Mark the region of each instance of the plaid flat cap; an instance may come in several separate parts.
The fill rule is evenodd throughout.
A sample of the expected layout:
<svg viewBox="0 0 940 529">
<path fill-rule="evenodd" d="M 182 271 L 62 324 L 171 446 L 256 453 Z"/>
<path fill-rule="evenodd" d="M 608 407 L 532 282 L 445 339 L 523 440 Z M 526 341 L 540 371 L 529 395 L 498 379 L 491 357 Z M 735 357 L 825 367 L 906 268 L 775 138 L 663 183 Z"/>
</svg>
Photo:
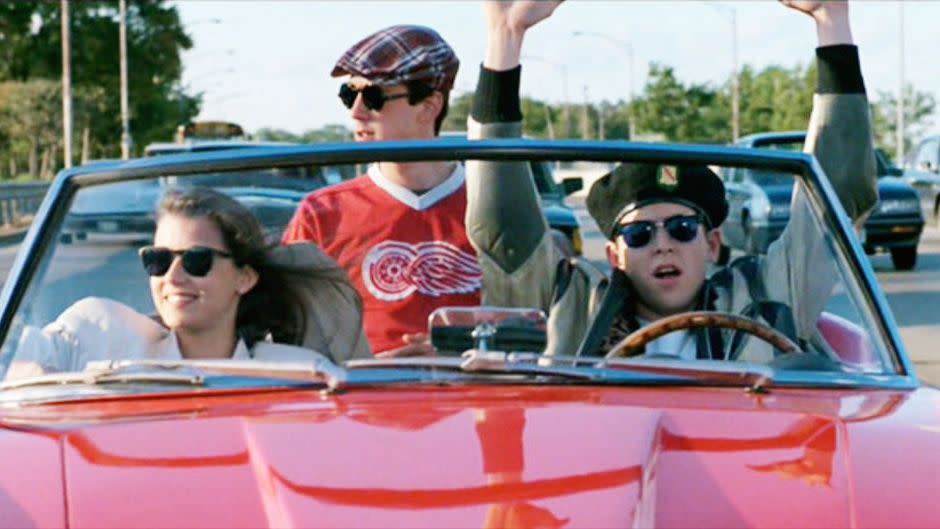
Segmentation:
<svg viewBox="0 0 940 529">
<path fill-rule="evenodd" d="M 348 75 L 361 76 L 379 85 L 401 84 L 410 81 L 425 81 L 435 90 L 447 90 L 452 89 L 459 65 L 459 61 L 452 49 L 437 32 L 427 27 L 412 25 L 397 25 L 379 31 L 367 37 L 354 45 L 339 58 L 331 73 L 333 77 Z"/>
<path fill-rule="evenodd" d="M 589 191 L 586 203 L 588 211 L 597 222 L 602 233 L 610 240 L 614 240 L 619 223 L 623 216 L 636 209 L 656 202 L 671 202 L 684 205 L 704 215 L 709 229 L 719 227 L 727 217 L 728 209 L 724 186 L 720 178 L 707 167 L 695 165 L 666 166 L 644 163 L 624 163 L 597 180 Z"/>
</svg>

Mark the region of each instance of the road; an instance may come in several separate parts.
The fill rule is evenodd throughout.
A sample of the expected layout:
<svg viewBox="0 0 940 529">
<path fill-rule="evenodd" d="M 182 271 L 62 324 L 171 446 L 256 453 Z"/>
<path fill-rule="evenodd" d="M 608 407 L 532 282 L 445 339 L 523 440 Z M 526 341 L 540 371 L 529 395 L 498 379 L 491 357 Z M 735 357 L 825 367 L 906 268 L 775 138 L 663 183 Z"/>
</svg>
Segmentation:
<svg viewBox="0 0 940 529">
<path fill-rule="evenodd" d="M 919 378 L 940 386 L 940 349 L 934 345 L 940 342 L 940 297 L 940 229 L 930 226 L 925 232 L 920 246 L 918 263 L 915 271 L 903 272 L 895 271 L 887 254 L 872 256 L 871 262 L 898 324 L 907 350 L 914 360 Z M 82 281 L 73 276 L 67 282 L 51 278 L 47 289 L 63 300 L 73 300 L 82 295 L 91 295 L 101 288 L 95 281 L 129 281 L 127 273 L 109 275 L 95 271 L 101 267 L 130 268 L 140 270 L 140 275 L 131 277 L 135 284 L 125 284 L 128 297 L 125 301 L 137 306 L 147 295 L 146 277 L 140 269 L 133 246 L 114 243 L 71 245 L 60 257 L 76 264 L 69 267 L 80 276 L 84 275 L 93 281 Z M 582 207 L 575 207 L 584 228 L 584 253 L 598 264 L 603 264 L 604 240 L 593 221 Z M 0 281 L 5 278 L 15 256 L 16 246 L 0 246 Z M 58 302 L 50 302 L 42 311 L 53 317 L 60 307 Z M 114 285 L 110 285 L 105 291 L 114 291 Z"/>
</svg>

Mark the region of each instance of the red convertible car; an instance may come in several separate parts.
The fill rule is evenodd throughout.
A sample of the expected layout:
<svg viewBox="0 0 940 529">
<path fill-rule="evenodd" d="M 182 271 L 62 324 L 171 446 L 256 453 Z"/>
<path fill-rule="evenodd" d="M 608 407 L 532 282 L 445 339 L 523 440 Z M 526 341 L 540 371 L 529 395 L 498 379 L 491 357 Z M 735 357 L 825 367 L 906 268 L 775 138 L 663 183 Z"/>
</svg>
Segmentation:
<svg viewBox="0 0 940 529">
<path fill-rule="evenodd" d="M 135 244 L 92 238 L 63 245 L 60 236 L 71 209 L 84 195 L 126 182 L 174 177 L 176 182 L 222 172 L 270 174 L 272 169 L 394 161 L 464 160 L 695 163 L 786 172 L 811 191 L 803 194 L 825 259 L 803 274 L 831 273 L 831 290 L 804 293 L 820 303 L 817 326 L 822 340 L 775 353 L 770 361 L 688 360 L 660 355 L 614 358 L 543 355 L 545 320 L 539 310 L 485 308 L 441 309 L 427 324 L 441 355 L 431 358 L 373 359 L 333 362 L 310 351 L 309 361 L 98 359 L 72 370 L 9 380 L 0 385 L 0 527 L 566 527 L 940 527 L 940 391 L 920 384 L 862 248 L 817 161 L 805 154 L 716 147 L 529 140 L 459 141 L 270 147 L 238 151 L 177 155 L 74 168 L 57 176 L 0 293 L 0 374 L 24 352 L 24 336 L 53 322 L 67 307 L 88 296 L 115 299 L 146 315 L 155 312 Z M 757 337 L 743 339 L 743 350 L 761 343 Z"/>
</svg>

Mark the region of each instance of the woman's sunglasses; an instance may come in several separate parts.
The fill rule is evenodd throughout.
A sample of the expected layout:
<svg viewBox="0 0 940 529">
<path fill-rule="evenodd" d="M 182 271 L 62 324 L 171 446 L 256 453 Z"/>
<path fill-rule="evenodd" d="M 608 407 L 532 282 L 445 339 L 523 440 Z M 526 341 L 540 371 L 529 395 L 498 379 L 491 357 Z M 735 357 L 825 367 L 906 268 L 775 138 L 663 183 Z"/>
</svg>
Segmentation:
<svg viewBox="0 0 940 529">
<path fill-rule="evenodd" d="M 357 90 L 352 87 L 347 83 L 343 83 L 340 87 L 339 96 L 345 107 L 351 109 L 355 102 L 358 95 L 362 94 L 363 103 L 366 108 L 377 112 L 381 110 L 386 102 L 390 100 L 402 98 L 410 96 L 408 92 L 390 95 L 385 94 L 382 88 L 376 85 L 369 85 Z"/>
<path fill-rule="evenodd" d="M 647 245 L 652 241 L 658 227 L 664 228 L 671 238 L 681 243 L 690 242 L 697 237 L 699 226 L 703 223 L 700 215 L 677 215 L 661 221 L 636 221 L 620 226 L 619 233 L 623 238 L 626 245 L 630 248 L 641 248 Z"/>
<path fill-rule="evenodd" d="M 165 275 L 177 256 L 181 257 L 183 269 L 192 277 L 205 277 L 212 268 L 215 256 L 226 258 L 232 258 L 231 254 L 208 247 L 193 247 L 186 250 L 172 250 L 162 247 L 147 246 L 140 249 L 139 254 L 145 270 L 150 276 L 157 277 Z"/>
</svg>

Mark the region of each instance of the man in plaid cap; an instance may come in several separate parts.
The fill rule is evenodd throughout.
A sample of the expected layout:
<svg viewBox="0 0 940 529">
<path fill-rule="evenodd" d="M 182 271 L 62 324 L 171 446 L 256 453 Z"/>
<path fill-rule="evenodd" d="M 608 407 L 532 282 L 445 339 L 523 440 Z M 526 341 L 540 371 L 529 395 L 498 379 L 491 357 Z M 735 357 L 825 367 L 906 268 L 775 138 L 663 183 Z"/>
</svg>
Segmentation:
<svg viewBox="0 0 940 529">
<path fill-rule="evenodd" d="M 606 253 L 613 272 L 611 278 L 577 260 L 563 260 L 548 233 L 546 221 L 520 230 L 518 219 L 540 216 L 528 163 L 468 162 L 468 233 L 480 257 L 485 287 L 485 305 L 539 307 L 549 313 L 548 354 L 601 355 L 633 331 L 669 316 L 695 310 L 711 310 L 752 317 L 777 328 L 802 345 L 827 350 L 817 329 L 817 319 L 837 279 L 826 267 L 828 247 L 814 224 L 802 184 L 797 183 L 789 226 L 762 259 L 739 260 L 708 278 L 708 263 L 716 260 L 722 243 L 719 227 L 729 212 L 721 181 L 706 166 L 661 167 L 647 164 L 624 164 L 598 181 L 589 192 L 587 207 L 607 238 Z M 810 15 L 817 25 L 819 82 L 805 147 L 818 158 L 848 214 L 857 223 L 862 222 L 877 200 L 870 118 L 856 48 L 853 44 L 846 1 L 787 1 L 783 4 Z M 490 92 L 503 95 L 503 102 L 479 107 L 475 101 L 470 120 L 470 138 L 517 137 L 521 132 L 521 113 L 518 107 L 520 33 L 509 48 L 488 47 L 480 81 Z M 648 342 L 645 352 L 688 358 L 734 358 L 734 340 L 724 344 L 721 333 L 708 330 L 674 332 Z M 765 344 L 754 344 L 738 359 L 763 363 L 774 357 L 774 350 Z M 488 5 L 490 13 L 503 8 L 502 3 Z"/>
<path fill-rule="evenodd" d="M 427 317 L 437 307 L 458 305 L 475 306 L 481 302 L 482 275 L 464 226 L 466 202 L 464 166 L 450 162 L 402 163 L 385 162 L 372 165 L 365 175 L 312 193 L 301 203 L 283 238 L 283 242 L 315 241 L 346 270 L 363 299 L 365 329 L 373 350 L 379 357 L 433 353 L 426 334 Z M 397 25 L 380 30 L 355 44 L 339 58 L 330 74 L 343 78 L 338 97 L 350 111 L 356 142 L 436 138 L 448 108 L 448 98 L 460 63 L 450 46 L 433 29 L 412 25 Z"/>
</svg>

